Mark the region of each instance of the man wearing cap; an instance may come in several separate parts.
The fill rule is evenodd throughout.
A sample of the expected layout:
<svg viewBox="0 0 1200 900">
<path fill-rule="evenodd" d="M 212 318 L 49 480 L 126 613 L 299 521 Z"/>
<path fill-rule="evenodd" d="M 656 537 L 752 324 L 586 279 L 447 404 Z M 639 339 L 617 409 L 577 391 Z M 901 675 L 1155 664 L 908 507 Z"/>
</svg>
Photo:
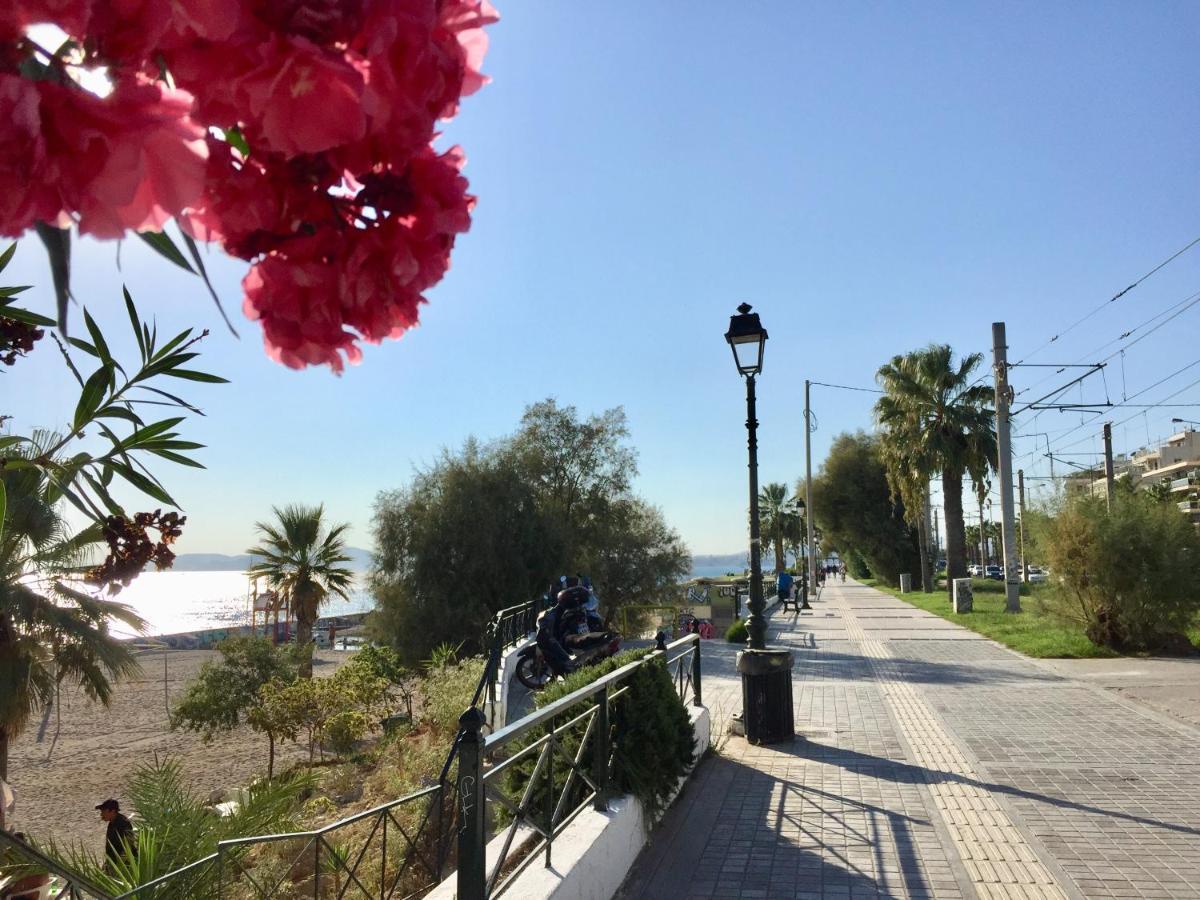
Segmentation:
<svg viewBox="0 0 1200 900">
<path fill-rule="evenodd" d="M 132 825 L 128 819 L 121 813 L 118 800 L 109 798 L 94 808 L 100 812 L 101 820 L 107 823 L 106 844 L 106 858 L 108 863 L 125 859 L 127 852 L 136 855 L 136 839 Z"/>
</svg>

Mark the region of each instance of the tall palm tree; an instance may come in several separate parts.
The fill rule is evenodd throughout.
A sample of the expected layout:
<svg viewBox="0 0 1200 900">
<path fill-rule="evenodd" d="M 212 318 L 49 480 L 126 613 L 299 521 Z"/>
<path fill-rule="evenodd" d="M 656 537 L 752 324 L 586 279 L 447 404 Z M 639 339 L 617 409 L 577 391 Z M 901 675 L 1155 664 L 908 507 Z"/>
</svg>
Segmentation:
<svg viewBox="0 0 1200 900">
<path fill-rule="evenodd" d="M 140 631 L 146 623 L 127 605 L 90 595 L 73 586 L 89 559 L 91 547 L 101 541 L 101 529 L 94 524 L 74 534 L 61 514 L 44 474 L 34 467 L 0 469 L 0 778 L 8 779 L 8 746 L 40 712 L 50 707 L 63 684 L 81 687 L 87 696 L 107 706 L 112 698 L 114 681 L 140 670 L 127 644 L 115 638 L 108 629 L 116 621 Z M 38 453 L 42 446 L 36 442 L 26 453 Z M 10 456 L 24 452 L 18 448 L 8 449 Z"/>
<path fill-rule="evenodd" d="M 982 354 L 969 354 L 955 363 L 952 349 L 947 345 L 934 345 L 896 357 L 879 369 L 876 379 L 885 392 L 875 405 L 876 419 L 883 430 L 881 441 L 890 472 L 895 466 L 898 476 L 893 484 L 907 507 L 920 516 L 919 492 L 931 477 L 941 474 L 947 539 L 948 588 L 954 578 L 966 576 L 966 556 L 962 496 L 964 474 L 970 477 L 977 490 L 983 489 L 990 469 L 995 469 L 997 454 L 992 390 L 981 383 L 973 383 L 972 376 L 982 361 Z"/>
<path fill-rule="evenodd" d="M 772 543 L 776 575 L 786 568 L 785 542 L 793 539 L 797 531 L 796 521 L 799 517 L 796 513 L 793 500 L 789 495 L 787 485 L 783 483 L 768 483 L 761 489 L 759 497 L 760 532 L 762 539 Z"/>
<path fill-rule="evenodd" d="M 272 508 L 278 523 L 255 523 L 260 535 L 260 544 L 246 551 L 262 560 L 249 567 L 248 575 L 265 577 L 269 586 L 290 600 L 291 609 L 297 620 L 297 641 L 300 647 L 308 648 L 321 605 L 333 594 L 349 600 L 348 591 L 353 584 L 354 572 L 340 564 L 351 561 L 344 553 L 345 544 L 342 536 L 349 526 L 346 522 L 326 529 L 323 506 L 288 505 Z M 304 678 L 312 677 L 311 653 L 302 655 L 299 675 Z"/>
</svg>

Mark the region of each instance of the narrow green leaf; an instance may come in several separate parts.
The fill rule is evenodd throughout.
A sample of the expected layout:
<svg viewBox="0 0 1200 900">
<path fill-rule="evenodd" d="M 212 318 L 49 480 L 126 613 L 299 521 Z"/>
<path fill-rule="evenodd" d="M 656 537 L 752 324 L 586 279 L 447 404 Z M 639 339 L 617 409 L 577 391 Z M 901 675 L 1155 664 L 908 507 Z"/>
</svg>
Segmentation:
<svg viewBox="0 0 1200 900">
<path fill-rule="evenodd" d="M 193 329 L 188 328 L 170 340 L 159 350 L 150 356 L 150 361 L 156 361 L 167 354 L 190 337 Z"/>
<path fill-rule="evenodd" d="M 108 465 L 120 476 L 143 493 L 172 507 L 179 508 L 175 500 L 162 488 L 149 478 L 138 472 L 130 466 L 111 460 Z"/>
<path fill-rule="evenodd" d="M 248 157 L 250 154 L 250 148 L 248 143 L 239 128 L 234 127 L 223 129 L 223 133 L 226 141 L 228 143 L 240 152 L 243 156 Z"/>
<path fill-rule="evenodd" d="M 75 412 L 73 428 L 77 431 L 92 418 L 101 405 L 111 382 L 112 374 L 112 369 L 106 366 L 102 366 L 93 373 L 85 383 L 80 399 Z"/>
<path fill-rule="evenodd" d="M 204 416 L 203 411 L 179 397 L 175 395 L 160 389 L 146 385 L 137 385 L 141 389 L 155 393 L 172 401 L 177 405 L 187 409 L 199 415 Z M 153 401 L 133 401 L 152 403 Z"/>
<path fill-rule="evenodd" d="M 56 228 L 40 221 L 35 226 L 37 232 L 46 247 L 49 258 L 56 298 L 58 325 L 65 336 L 67 333 L 67 307 L 70 296 L 70 230 Z"/>
<path fill-rule="evenodd" d="M 29 443 L 29 439 L 25 437 L 17 435 L 4 435 L 0 437 L 0 450 L 24 441 Z"/>
<path fill-rule="evenodd" d="M 33 286 L 29 285 L 24 285 L 22 286 L 16 286 L 0 288 L 0 298 L 9 298 L 15 296 L 28 290 Z"/>
<path fill-rule="evenodd" d="M 138 236 L 163 257 L 192 274 L 196 274 L 195 271 L 169 236 L 163 232 L 138 232 Z"/>
<path fill-rule="evenodd" d="M 229 383 L 229 380 L 222 377 L 198 371 L 178 369 L 173 369 L 165 372 L 164 374 L 170 377 L 175 377 L 193 381 L 217 384 L 222 384 Z"/>
<path fill-rule="evenodd" d="M 95 346 L 79 338 L 68 338 L 68 343 L 96 358 L 101 358 L 99 352 Z"/>
<path fill-rule="evenodd" d="M 58 324 L 55 320 L 31 312 L 20 308 L 9 305 L 4 305 L 0 307 L 0 316 L 37 326 L 53 327 Z"/>
<path fill-rule="evenodd" d="M 124 510 L 111 496 L 107 489 L 107 485 L 84 469 L 81 473 L 103 505 L 112 516 L 124 516 Z M 102 467 L 102 472 L 108 471 L 108 467 Z M 109 481 L 111 481 L 111 472 L 109 472 Z"/>
<path fill-rule="evenodd" d="M 123 442 L 122 446 L 126 448 L 136 447 L 167 431 L 184 420 L 182 416 L 157 422 L 136 431 Z"/>
<path fill-rule="evenodd" d="M 143 364 L 147 361 L 148 357 L 143 328 L 134 303 L 127 287 L 123 286 L 123 295 L 133 331 L 138 344 Z"/>
<path fill-rule="evenodd" d="M 101 359 L 107 364 L 114 364 L 114 360 L 105 340 L 99 328 L 85 306 L 83 313 L 86 326 L 92 338 L 93 343 Z"/>
<path fill-rule="evenodd" d="M 0 271 L 3 271 L 8 265 L 15 253 L 18 244 L 14 242 L 2 253 L 0 253 Z"/>
<path fill-rule="evenodd" d="M 119 418 L 131 422 L 138 427 L 142 427 L 144 423 L 142 419 L 129 409 L 118 404 L 110 404 L 97 412 L 94 418 Z"/>
<path fill-rule="evenodd" d="M 137 449 L 156 450 L 160 449 L 175 450 L 191 450 L 202 449 L 205 445 L 195 442 L 183 440 L 176 440 L 173 436 L 169 436 L 138 443 Z"/>
<path fill-rule="evenodd" d="M 197 246 L 193 238 L 181 229 L 181 234 L 199 273 L 210 295 L 229 330 L 236 337 L 240 337 L 225 311 L 222 304 L 209 279 Z"/>
<path fill-rule="evenodd" d="M 180 464 L 202 469 L 206 467 L 202 464 L 185 456 L 166 449 L 149 449 L 149 452 L 169 460 Z"/>
</svg>

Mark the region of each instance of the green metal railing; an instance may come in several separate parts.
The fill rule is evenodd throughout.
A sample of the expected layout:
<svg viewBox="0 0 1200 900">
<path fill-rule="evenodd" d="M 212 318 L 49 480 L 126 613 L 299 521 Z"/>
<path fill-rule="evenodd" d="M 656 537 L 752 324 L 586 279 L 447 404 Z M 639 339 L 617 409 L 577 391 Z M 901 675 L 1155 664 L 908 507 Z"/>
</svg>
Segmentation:
<svg viewBox="0 0 1200 900">
<path fill-rule="evenodd" d="M 457 841 L 457 900 L 488 900 L 501 894 L 540 853 L 549 868 L 555 839 L 579 813 L 589 806 L 605 811 L 612 789 L 613 746 L 619 741 L 610 716 L 613 703 L 630 689 L 626 682 L 641 666 L 662 661 L 668 666 L 681 699 L 702 706 L 700 638 L 693 633 L 658 649 L 488 736 L 483 733 L 484 718 L 478 709 L 469 709 L 460 720 L 459 757 L 456 791 L 459 825 Z M 505 778 L 518 766 L 533 766 L 517 797 L 505 794 Z M 503 831 L 492 833 L 497 813 L 510 819 Z M 488 868 L 489 840 L 498 841 L 494 863 Z M 590 745 L 591 759 L 583 759 Z"/>
</svg>

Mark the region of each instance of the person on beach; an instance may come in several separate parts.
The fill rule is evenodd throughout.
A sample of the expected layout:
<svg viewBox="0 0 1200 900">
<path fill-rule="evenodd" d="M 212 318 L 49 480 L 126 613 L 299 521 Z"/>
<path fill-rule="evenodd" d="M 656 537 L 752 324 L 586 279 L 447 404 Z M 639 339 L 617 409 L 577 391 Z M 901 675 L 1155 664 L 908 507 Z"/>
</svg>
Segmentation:
<svg viewBox="0 0 1200 900">
<path fill-rule="evenodd" d="M 121 813 L 118 800 L 110 798 L 95 807 L 100 813 L 101 820 L 107 823 L 106 840 L 106 868 L 116 861 L 125 859 L 129 855 L 136 855 L 137 849 L 136 836 L 131 822 Z"/>
</svg>

